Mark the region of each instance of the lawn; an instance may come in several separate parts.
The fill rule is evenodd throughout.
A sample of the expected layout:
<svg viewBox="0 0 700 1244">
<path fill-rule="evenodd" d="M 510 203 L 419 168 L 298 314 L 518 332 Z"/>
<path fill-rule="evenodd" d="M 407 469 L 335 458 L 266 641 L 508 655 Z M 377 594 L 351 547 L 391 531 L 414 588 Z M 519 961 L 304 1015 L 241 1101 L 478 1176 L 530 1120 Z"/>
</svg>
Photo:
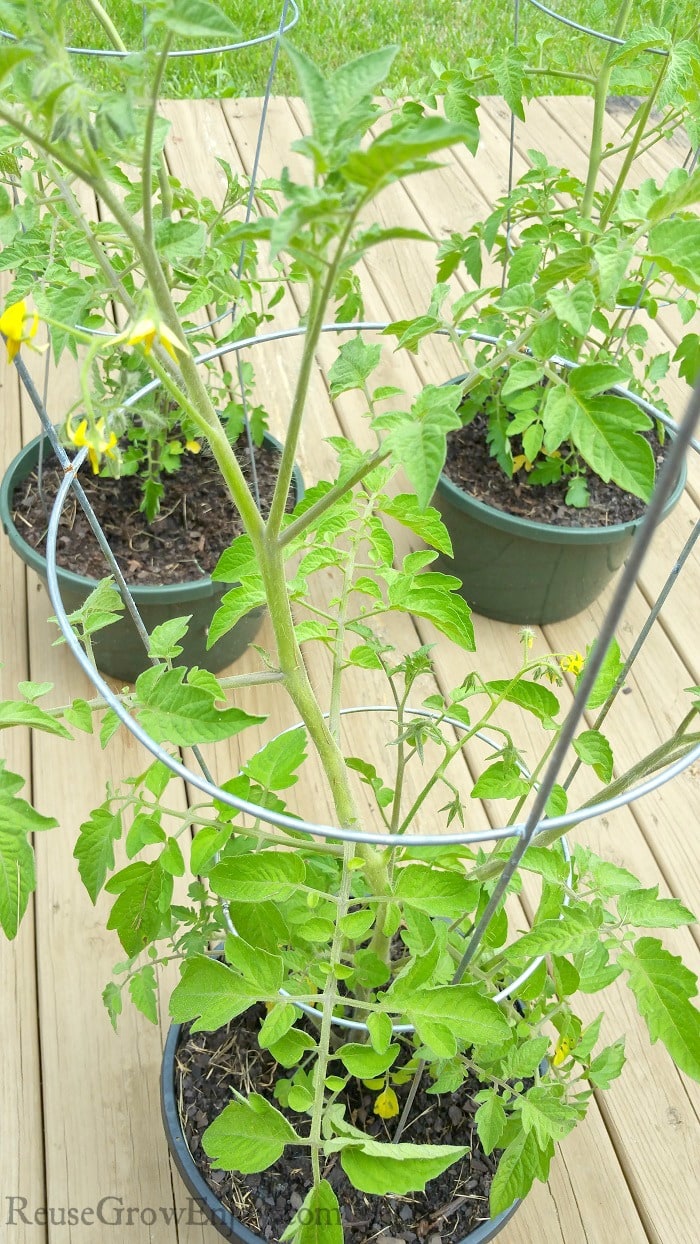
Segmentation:
<svg viewBox="0 0 700 1244">
<path fill-rule="evenodd" d="M 392 77 L 393 87 L 427 73 L 435 59 L 452 68 L 513 41 L 513 0 L 298 0 L 301 15 L 290 39 L 327 70 L 371 49 L 393 42 L 400 46 Z M 194 97 L 257 95 L 263 92 L 270 63 L 272 43 L 251 49 L 207 56 L 172 58 L 162 94 Z M 560 70 L 580 68 L 578 55 L 570 48 L 563 26 L 534 9 L 528 0 L 520 0 L 522 35 L 552 39 L 549 58 Z M 277 29 L 284 0 L 221 0 L 221 6 L 241 30 L 241 39 L 252 38 Z M 549 0 L 565 16 L 611 32 L 620 0 Z M 74 0 L 68 8 L 68 40 L 77 46 L 108 47 L 106 39 L 84 0 Z M 104 5 L 130 48 L 141 45 L 143 4 L 133 0 L 104 0 Z M 296 88 L 292 67 L 281 57 L 275 81 L 276 93 L 294 93 Z M 634 24 L 653 20 L 661 0 L 637 0 Z M 84 57 L 87 72 L 103 80 L 110 73 L 109 62 Z M 543 79 L 543 92 L 572 92 L 569 79 Z M 690 13 L 697 0 L 681 0 L 679 7 Z M 183 39 L 178 46 L 183 49 L 189 44 Z"/>
</svg>

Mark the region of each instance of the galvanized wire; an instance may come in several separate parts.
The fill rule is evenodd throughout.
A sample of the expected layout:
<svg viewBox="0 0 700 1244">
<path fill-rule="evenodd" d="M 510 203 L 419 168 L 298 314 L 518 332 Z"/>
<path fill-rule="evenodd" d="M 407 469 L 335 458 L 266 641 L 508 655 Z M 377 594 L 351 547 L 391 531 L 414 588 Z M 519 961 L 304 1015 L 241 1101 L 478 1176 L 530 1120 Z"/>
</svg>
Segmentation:
<svg viewBox="0 0 700 1244">
<path fill-rule="evenodd" d="M 545 5 L 539 0 L 529 0 L 530 4 L 539 11 L 560 23 L 580 32 L 605 42 L 624 47 L 626 40 L 581 24 L 561 14 L 557 11 Z M 665 49 L 652 47 L 643 49 L 649 53 L 668 57 L 669 52 Z"/>
<path fill-rule="evenodd" d="M 69 475 L 62 483 L 53 508 L 47 541 L 47 573 L 49 592 L 59 625 L 74 656 L 105 700 L 131 732 L 154 756 L 208 797 L 269 824 L 324 839 L 358 842 L 367 840 L 360 831 L 306 821 L 275 812 L 234 796 L 188 768 L 158 745 L 131 715 L 95 669 L 71 629 L 61 600 L 56 567 L 56 543 L 60 518 L 72 481 Z M 672 765 L 620 795 L 560 816 L 539 820 L 538 831 L 564 829 L 615 810 L 655 790 L 700 758 L 700 745 Z M 654 531 L 648 516 L 657 512 L 660 482 L 669 480 L 668 464 L 677 467 L 688 443 L 700 449 L 691 435 L 697 416 L 698 393 L 697 389 L 667 460 L 645 520 L 637 533 L 628 563 L 643 556 Z M 440 836 L 443 845 L 459 845 L 523 837 L 532 830 L 529 819 L 516 825 Z M 201 361 L 251 345 L 298 336 L 306 330 L 300 327 L 228 344 L 197 358 Z M 324 331 L 337 331 L 381 329 L 387 325 L 374 322 L 324 326 Z M 406 843 L 405 837 L 397 834 L 372 834 L 372 842 L 379 846 L 393 846 Z M 435 847 L 435 835 L 411 835 L 411 847 Z M 159 380 L 154 380 L 130 401 L 158 386 Z M 627 569 L 621 581 L 630 590 Z M 81 450 L 76 465 L 85 457 Z"/>
<path fill-rule="evenodd" d="M 188 58 L 225 53 L 242 50 L 269 42 L 279 37 L 279 26 L 263 35 L 231 43 L 201 48 L 172 49 L 168 54 L 168 59 Z M 66 46 L 65 51 L 70 54 L 89 57 L 121 60 L 134 55 L 137 49 L 92 48 L 86 47 Z M 289 32 L 299 21 L 299 10 L 296 0 L 288 0 L 288 4 L 292 11 L 292 16 L 282 31 L 283 35 Z M 17 37 L 7 30 L 0 28 L 0 36 L 11 42 L 18 42 Z"/>
<path fill-rule="evenodd" d="M 633 588 L 643 560 L 683 463 L 692 434 L 700 416 L 700 383 L 699 379 L 677 435 L 665 460 L 644 518 L 634 540 L 630 554 L 616 587 L 611 604 L 604 618 L 593 650 L 586 664 L 571 707 L 555 745 L 522 834 L 492 894 L 480 920 L 469 940 L 455 977 L 455 982 L 460 980 L 476 952 L 493 916 L 500 907 L 510 882 L 525 852 L 541 826 L 541 818 L 589 698 Z"/>
</svg>

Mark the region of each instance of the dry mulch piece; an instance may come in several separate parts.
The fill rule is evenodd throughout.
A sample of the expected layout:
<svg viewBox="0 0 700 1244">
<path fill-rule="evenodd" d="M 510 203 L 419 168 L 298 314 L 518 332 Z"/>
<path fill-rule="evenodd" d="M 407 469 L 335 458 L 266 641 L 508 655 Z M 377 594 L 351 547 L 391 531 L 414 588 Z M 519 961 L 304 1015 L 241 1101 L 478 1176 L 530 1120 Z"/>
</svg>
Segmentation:
<svg viewBox="0 0 700 1244">
<path fill-rule="evenodd" d="M 209 576 L 221 554 L 242 530 L 242 523 L 213 457 L 205 453 L 198 456 L 185 454 L 178 472 L 163 477 L 164 491 L 160 512 L 150 525 L 139 510 L 142 497 L 141 483 L 137 476 L 126 476 L 117 480 L 100 475 L 95 477 L 82 469 L 79 478 L 128 583 L 134 585 L 161 585 L 190 581 Z M 58 564 L 64 569 L 99 580 L 110 573 L 78 502 L 70 495 L 62 513 L 57 547 Z M 38 488 L 37 476 L 34 471 L 13 496 L 13 519 L 20 533 L 32 547 L 45 555 L 47 519 Z M 256 450 L 256 466 L 262 514 L 269 512 L 277 471 L 278 451 L 264 447 Z M 43 470 L 43 492 L 49 511 L 65 475 L 52 458 Z M 250 483 L 251 471 L 246 449 L 239 454 L 243 472 Z M 287 509 L 293 509 L 294 499 L 291 495 Z"/>
<path fill-rule="evenodd" d="M 256 1090 L 280 1110 L 271 1092 L 275 1080 L 285 1074 L 268 1051 L 259 1049 L 257 1038 L 262 1011 L 258 1006 L 216 1032 L 191 1034 L 185 1025 L 176 1059 L 176 1094 L 186 1139 L 197 1167 L 221 1204 L 262 1239 L 276 1244 L 295 1211 L 300 1208 L 313 1179 L 307 1149 L 289 1147 L 274 1166 L 258 1174 L 242 1175 L 212 1169 L 200 1143 L 203 1132 L 229 1101 L 234 1088 L 245 1095 Z M 489 1215 L 488 1197 L 499 1154 L 484 1155 L 472 1120 L 477 1107 L 472 1098 L 481 1086 L 476 1081 L 466 1083 L 455 1094 L 429 1095 L 420 1088 L 412 1110 L 412 1120 L 401 1139 L 408 1142 L 471 1146 L 471 1154 L 428 1183 L 425 1193 L 380 1197 L 357 1191 L 347 1179 L 335 1154 L 322 1173 L 334 1188 L 340 1204 L 345 1244 L 458 1244 Z M 382 1120 L 372 1112 L 376 1095 L 354 1079 L 345 1100 L 347 1119 L 382 1142 L 392 1141 L 397 1119 Z M 298 1131 L 308 1123 L 308 1116 L 282 1110 Z M 401 1108 L 409 1088 L 409 1084 L 395 1087 Z"/>
<path fill-rule="evenodd" d="M 486 417 L 478 413 L 471 423 L 447 435 L 447 456 L 444 472 L 453 484 L 475 499 L 506 513 L 529 520 L 560 527 L 598 528 L 628 522 L 640 517 L 647 507 L 642 500 L 591 474 L 587 477 L 591 501 L 585 509 L 567 505 L 565 499 L 568 485 L 565 481 L 547 485 L 529 485 L 524 470 L 510 480 L 490 455 L 486 439 Z M 658 469 L 663 460 L 667 443 L 662 446 L 650 432 L 647 437 L 650 441 Z"/>
</svg>

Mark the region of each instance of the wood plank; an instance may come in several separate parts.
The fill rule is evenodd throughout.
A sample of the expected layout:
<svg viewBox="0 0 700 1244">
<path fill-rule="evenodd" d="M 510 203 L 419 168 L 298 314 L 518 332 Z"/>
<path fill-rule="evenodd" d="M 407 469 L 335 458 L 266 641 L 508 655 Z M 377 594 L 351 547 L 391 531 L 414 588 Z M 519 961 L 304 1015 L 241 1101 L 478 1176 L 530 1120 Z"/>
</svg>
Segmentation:
<svg viewBox="0 0 700 1244">
<path fill-rule="evenodd" d="M 62 835 L 55 834 L 56 851 L 43 855 L 40 878 L 41 1019 L 47 1074 L 46 1102 L 51 1204 L 93 1204 L 98 1194 L 123 1196 L 125 1206 L 187 1206 L 183 1189 L 171 1190 L 155 1098 L 159 1052 L 159 1036 L 136 1016 L 126 1017 L 120 1039 L 113 1038 L 97 996 L 119 951 L 77 883 Z M 660 1049 L 635 1048 L 640 1024 L 631 1004 L 617 997 L 611 1005 L 613 1018 L 633 1024 L 632 1061 L 622 1081 L 564 1145 L 547 1187 L 538 1187 L 503 1236 L 504 1244 L 609 1244 L 610 1239 L 661 1244 L 694 1244 L 698 1149 L 697 1086 L 685 1086 Z M 250 156 L 256 102 L 225 105 L 236 142 L 233 146 L 218 104 L 183 105 L 185 119 L 172 134 L 168 153 L 176 172 L 175 151 L 203 194 L 216 190 L 215 154 Z M 139 763 L 132 739 L 118 739 L 106 755 L 88 747 L 81 791 L 76 793 L 74 773 L 66 773 L 60 742 L 37 749 L 34 772 L 47 809 L 60 803 L 65 835 L 101 797 L 102 781 L 110 774 L 116 779 Z M 343 427 L 350 436 L 357 430 L 359 410 L 350 404 L 332 412 L 323 380 L 314 378 L 313 413 L 299 453 L 308 480 L 327 474 L 333 462 L 322 438 Z M 389 303 L 423 310 L 415 301 L 428 289 L 422 258 L 397 272 L 388 253 L 388 271 L 372 257 L 367 284 L 369 313 L 379 319 Z M 630 813 L 615 819 L 615 856 L 656 881 L 660 866 L 671 880 L 680 872 L 680 856 L 668 855 L 659 837 L 657 863 Z M 45 617 L 50 608 L 31 599 L 29 620 L 34 677 L 57 677 L 59 695 L 83 686 L 64 649 L 46 650 Z M 272 348 L 260 369 L 270 397 L 277 429 L 283 431 L 299 343 Z M 651 701 L 660 668 L 671 670 L 673 695 L 681 684 L 682 666 L 663 635 L 650 652 L 630 702 Z M 491 662 L 498 672 L 516 646 L 514 629 L 478 619 L 479 667 Z M 275 100 L 272 137 L 265 159 L 279 158 L 280 147 L 298 134 L 296 106 Z M 277 714 L 272 730 L 286 720 L 271 687 L 251 689 L 245 706 Z M 442 639 L 437 647 L 441 677 L 452 686 L 464 655 Z M 597 625 L 594 613 L 561 627 L 561 648 L 572 648 Z M 418 201 L 397 187 L 398 197 L 380 206 L 391 219 L 398 210 L 415 224 Z M 381 730 L 363 728 L 354 722 L 348 747 L 381 749 Z M 460 178 L 452 162 L 431 184 L 452 186 L 449 210 L 456 218 Z M 241 753 L 233 746 L 216 751 L 217 770 L 222 778 L 237 770 Z M 313 774 L 307 781 L 301 806 L 318 812 L 325 792 Z M 177 1232 L 184 1244 L 213 1244 L 213 1230 L 194 1227 Z M 66 1135 L 82 1127 L 77 1153 L 62 1171 L 64 1115 Z M 400 645 L 415 646 L 417 632 L 406 618 L 389 629 Z M 690 605 L 670 638 L 682 650 L 691 635 L 692 612 Z M 379 688 L 372 678 L 357 678 L 351 686 L 359 701 L 373 697 Z M 327 686 L 328 660 L 321 651 L 312 664 L 320 688 Z M 156 1244 L 175 1238 L 158 1223 L 143 1236 Z M 389 359 L 387 374 L 406 376 L 408 358 Z M 683 948 L 691 963 L 698 952 L 685 932 L 672 943 Z M 651 1128 L 638 1140 L 640 1102 L 644 1102 Z M 688 503 L 676 525 L 685 530 L 695 511 Z M 590 829 L 592 844 L 605 841 L 605 826 Z M 319 354 L 326 366 L 336 347 L 324 342 Z M 625 1183 L 610 1137 L 631 1179 L 632 1192 Z M 673 1206 L 659 1195 L 665 1178 L 673 1192 Z M 427 364 L 421 359 L 408 375 L 411 386 Z M 295 310 L 286 300 L 280 322 L 290 322 Z M 672 820 L 682 824 L 684 805 L 673 805 Z M 81 1095 L 92 1103 L 89 1120 L 79 1106 Z M 473 203 L 482 192 L 464 177 Z M 65 1040 L 76 1042 L 71 1053 L 54 1048 Z M 72 1242 L 90 1238 L 85 1228 L 70 1236 Z M 70 389 L 70 376 L 60 391 L 64 401 Z M 688 887 L 694 891 L 698 881 L 692 869 Z M 50 1241 L 66 1238 L 55 1228 Z M 475 804 L 473 818 L 484 815 Z"/>
<path fill-rule="evenodd" d="M 0 1114 L 0 1170 L 3 1178 L 1 1220 L 7 1223 L 11 1213 L 15 1227 L 22 1222 L 13 1212 L 23 1208 L 21 1200 L 8 1201 L 8 1197 L 23 1198 L 29 1219 L 36 1208 L 46 1205 L 40 1057 L 35 948 L 34 902 L 32 898 L 16 940 L 10 944 L 0 931 L 0 1048 L 3 1052 L 2 1107 Z M 18 683 L 30 676 L 26 643 L 26 577 L 24 567 L 11 548 L 8 540 L 1 536 L 0 547 L 0 700 L 15 698 Z M 17 371 L 6 364 L 3 356 L 1 377 L 0 464 L 7 465 L 21 448 L 19 382 Z M 9 771 L 24 777 L 26 785 L 21 794 L 32 802 L 30 732 L 13 728 L 2 732 L 2 756 Z M 45 1224 L 31 1228 L 31 1244 L 44 1244 L 47 1238 Z M 5 304 L 7 281 L 4 273 L 0 286 L 0 306 Z M 49 809 L 40 805 L 39 810 L 47 814 Z"/>
<path fill-rule="evenodd" d="M 126 1001 L 118 1039 L 113 1033 L 100 996 L 116 961 L 125 957 L 115 936 L 104 929 L 111 900 L 103 895 L 93 909 L 70 853 L 80 822 L 104 799 L 107 781 L 117 785 L 125 775 L 143 770 L 149 757 L 125 730 L 103 752 L 96 737 L 81 736 L 81 747 L 43 735 L 35 737 L 33 752 L 34 790 L 40 807 L 55 809 L 62 829 L 43 835 L 37 846 L 37 944 L 48 1205 L 86 1209 L 80 1223 L 71 1228 L 71 1244 L 93 1241 L 100 1203 L 107 1221 L 132 1207 L 139 1211 L 133 1221 L 154 1244 L 172 1241 L 173 1192 L 166 1144 L 159 1118 L 159 1071 L 164 1031 L 151 1025 Z M 65 703 L 75 695 L 91 696 L 91 686 L 65 647 L 51 647 L 56 631 L 47 621 L 53 610 L 43 586 L 30 574 L 28 617 L 30 670 L 36 680 L 54 682 L 53 703 Z M 50 382 L 50 414 L 59 422 L 77 395 L 78 373 L 69 355 L 64 355 Z M 188 1244 L 201 1244 L 213 1234 L 195 1226 L 184 1228 L 179 1238 Z M 25 439 L 35 434 L 36 418 L 23 394 L 22 407 Z M 49 1227 L 49 1243 L 65 1239 L 65 1229 L 58 1221 Z M 151 1227 L 152 1208 L 158 1216 Z"/>
<path fill-rule="evenodd" d="M 604 1170 L 607 1185 L 611 1190 L 607 1211 L 605 1231 L 609 1229 L 611 1221 L 619 1214 L 620 1230 L 626 1230 L 630 1239 L 645 1239 L 646 1235 L 637 1216 L 613 1154 L 605 1144 L 606 1139 L 600 1117 L 595 1111 L 588 1126 L 598 1129 L 596 1152 L 604 1154 L 607 1159 L 593 1177 L 599 1187 Z M 569 1182 L 571 1178 L 570 1170 L 558 1166 L 552 1182 L 561 1218 L 550 1239 L 596 1239 L 595 1235 L 586 1234 L 594 1228 L 589 1215 L 581 1216 L 578 1205 L 588 1203 L 584 1190 L 577 1184 L 575 1175 L 573 1186 Z M 533 1223 L 541 1220 L 539 1208 L 545 1190 L 541 1190 L 536 1197 L 528 1201 L 516 1220 L 504 1235 L 508 1239 L 532 1239 Z M 275 116 L 273 132 L 276 142 L 288 143 L 290 139 L 298 136 L 298 132 L 285 125 L 279 111 Z M 237 126 L 234 131 L 238 143 L 245 149 L 240 136 L 241 110 L 239 105 L 236 109 Z M 464 662 L 464 654 L 454 649 L 454 658 L 451 673 L 453 683 L 455 667 Z M 370 318 L 382 318 L 373 306 L 367 306 Z M 275 167 L 268 165 L 265 171 L 274 174 Z M 322 346 L 318 354 L 323 355 L 326 346 Z M 588 1171 L 593 1170 L 589 1156 Z M 347 425 L 344 433 L 351 434 Z M 601 1234 L 598 1238 L 602 1241 L 606 1236 Z M 579 1137 L 579 1143 L 584 1144 L 584 1140 Z M 406 279 L 402 273 L 400 280 Z"/>
</svg>

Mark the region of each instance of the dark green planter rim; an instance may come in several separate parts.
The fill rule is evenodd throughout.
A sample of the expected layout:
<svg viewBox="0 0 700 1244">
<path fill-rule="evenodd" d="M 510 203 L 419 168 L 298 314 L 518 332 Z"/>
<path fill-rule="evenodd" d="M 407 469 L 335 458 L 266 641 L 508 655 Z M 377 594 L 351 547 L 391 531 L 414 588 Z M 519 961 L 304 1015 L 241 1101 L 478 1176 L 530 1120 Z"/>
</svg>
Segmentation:
<svg viewBox="0 0 700 1244">
<path fill-rule="evenodd" d="M 542 543 L 603 544 L 614 543 L 625 537 L 634 533 L 644 520 L 644 514 L 625 523 L 612 524 L 604 527 L 557 526 L 527 519 L 507 513 L 475 498 L 458 487 L 443 473 L 439 477 L 438 490 L 456 508 L 468 512 L 485 524 L 514 536 L 525 539 L 530 538 Z M 664 506 L 661 522 L 665 519 L 677 503 L 684 491 L 687 475 L 687 468 L 684 464 L 675 485 Z M 466 374 L 444 382 L 448 385 L 456 385 L 466 379 Z M 661 411 L 655 412 L 668 429 L 666 418 Z M 625 390 L 623 395 L 634 402 L 636 396 Z M 641 402 L 641 408 L 650 413 L 649 403 Z M 613 386 L 610 392 L 615 392 L 617 386 Z"/>
<path fill-rule="evenodd" d="M 38 460 L 40 444 L 44 439 L 48 457 L 53 453 L 48 438 L 38 436 L 24 447 L 9 464 L 0 484 L 0 523 L 7 534 L 13 548 L 23 561 L 41 577 L 45 579 L 47 572 L 47 559 L 23 539 L 12 518 L 12 498 L 16 485 L 26 478 Z M 210 596 L 220 586 L 209 575 L 196 579 L 168 585 L 129 585 L 129 591 L 136 602 L 144 604 L 184 603 Z M 57 566 L 59 579 L 68 587 L 88 593 L 94 589 L 98 580 L 88 576 L 83 576 Z M 297 503 L 304 495 L 304 484 L 299 468 L 295 465 L 293 479 Z M 273 435 L 265 433 L 264 444 L 281 452 L 283 446 Z M 110 568 L 105 561 L 105 577 L 110 576 Z"/>
</svg>

